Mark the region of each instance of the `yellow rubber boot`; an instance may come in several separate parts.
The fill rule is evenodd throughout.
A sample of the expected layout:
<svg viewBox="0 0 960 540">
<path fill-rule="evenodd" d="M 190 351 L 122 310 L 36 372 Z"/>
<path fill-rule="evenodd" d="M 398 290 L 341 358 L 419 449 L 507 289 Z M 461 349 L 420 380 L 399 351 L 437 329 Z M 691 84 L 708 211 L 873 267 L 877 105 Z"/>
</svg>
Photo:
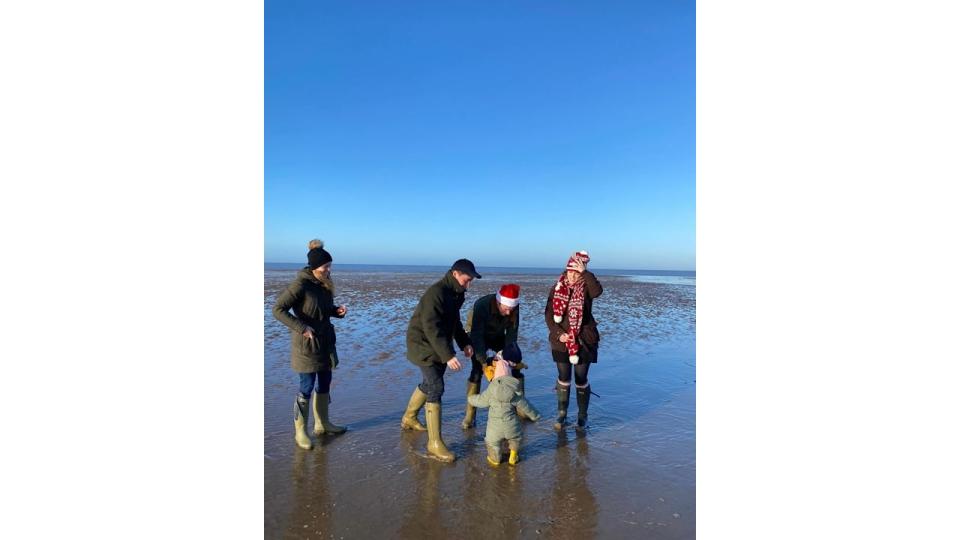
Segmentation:
<svg viewBox="0 0 960 540">
<path fill-rule="evenodd" d="M 418 417 L 419 412 L 423 407 L 426 402 L 427 396 L 417 387 L 412 394 L 407 406 L 401 422 L 401 428 L 405 430 L 426 431 L 427 429 L 424 425 L 419 422 Z"/>
<path fill-rule="evenodd" d="M 308 435 L 306 430 L 307 422 L 307 406 L 308 400 L 298 395 L 295 404 L 295 440 L 297 445 L 305 450 L 309 450 L 313 447 L 312 442 Z"/>
<path fill-rule="evenodd" d="M 325 433 L 330 434 L 339 434 L 348 431 L 346 427 L 335 425 L 329 419 L 329 408 L 330 398 L 329 394 L 320 394 L 315 392 L 313 398 L 314 428 L 314 434 L 319 436 Z"/>
<path fill-rule="evenodd" d="M 453 462 L 455 459 L 455 455 L 447 449 L 441 435 L 441 427 L 442 409 L 440 403 L 429 403 L 425 403 L 428 436 L 427 451 L 438 459 L 445 462 Z"/>
<path fill-rule="evenodd" d="M 509 464 L 512 465 L 516 465 L 519 460 L 518 451 L 516 450 L 511 449 L 510 451 L 509 458 Z"/>
<path fill-rule="evenodd" d="M 468 381 L 466 394 L 468 399 L 466 407 L 466 412 L 465 417 L 461 425 L 463 429 L 469 429 L 475 426 L 475 420 L 476 408 L 469 404 L 469 398 L 471 395 L 475 395 L 479 393 L 480 383 L 478 382 L 475 383 Z"/>
</svg>

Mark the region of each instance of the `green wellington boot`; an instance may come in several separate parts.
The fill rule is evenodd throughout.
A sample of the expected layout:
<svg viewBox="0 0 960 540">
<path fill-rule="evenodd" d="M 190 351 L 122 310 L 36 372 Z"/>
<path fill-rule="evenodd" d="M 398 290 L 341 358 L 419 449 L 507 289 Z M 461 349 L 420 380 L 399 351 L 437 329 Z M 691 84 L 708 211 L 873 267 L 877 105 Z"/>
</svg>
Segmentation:
<svg viewBox="0 0 960 540">
<path fill-rule="evenodd" d="M 558 415 L 553 429 L 560 431 L 564 428 L 566 421 L 567 410 L 569 403 L 569 399 L 570 389 L 569 385 L 564 386 L 557 382 L 556 389 L 558 400 Z"/>
<path fill-rule="evenodd" d="M 525 377 L 518 377 L 519 385 L 519 392 L 522 397 L 525 397 L 525 389 L 524 391 L 525 383 Z M 526 420 L 531 420 L 518 408 L 516 411 L 516 415 L 521 421 Z"/>
<path fill-rule="evenodd" d="M 501 462 L 500 447 L 499 445 L 495 446 L 487 444 L 487 450 L 488 454 L 487 459 L 488 463 L 494 467 L 499 466 L 500 462 Z"/>
<path fill-rule="evenodd" d="M 295 418 L 294 422 L 295 428 L 295 440 L 297 445 L 304 449 L 309 450 L 313 447 L 312 442 L 308 435 L 306 430 L 307 420 L 307 412 L 308 400 L 298 395 L 295 402 Z"/>
<path fill-rule="evenodd" d="M 411 396 L 401 422 L 401 428 L 405 430 L 426 431 L 427 429 L 424 425 L 419 422 L 418 417 L 419 412 L 423 407 L 426 402 L 427 396 L 417 386 Z"/>
<path fill-rule="evenodd" d="M 442 408 L 440 403 L 429 403 L 425 403 L 428 435 L 427 451 L 438 459 L 445 462 L 451 462 L 455 460 L 455 455 L 447 449 L 441 437 L 441 428 Z"/>
<path fill-rule="evenodd" d="M 329 408 L 330 398 L 329 393 L 325 394 L 320 394 L 315 392 L 313 398 L 314 430 L 314 434 L 318 436 L 324 434 L 339 434 L 348 431 L 346 427 L 333 424 L 329 419 Z"/>
<path fill-rule="evenodd" d="M 577 388 L 577 392 L 578 416 L 576 429 L 582 432 L 585 428 L 587 423 L 587 414 L 590 398 L 590 387 L 589 385 L 583 388 Z"/>
<path fill-rule="evenodd" d="M 474 427 L 475 421 L 476 408 L 469 403 L 469 396 L 479 394 L 480 384 L 478 381 L 476 383 L 468 381 L 466 394 L 467 396 L 466 412 L 465 417 L 461 425 L 463 429 L 469 429 Z"/>
</svg>

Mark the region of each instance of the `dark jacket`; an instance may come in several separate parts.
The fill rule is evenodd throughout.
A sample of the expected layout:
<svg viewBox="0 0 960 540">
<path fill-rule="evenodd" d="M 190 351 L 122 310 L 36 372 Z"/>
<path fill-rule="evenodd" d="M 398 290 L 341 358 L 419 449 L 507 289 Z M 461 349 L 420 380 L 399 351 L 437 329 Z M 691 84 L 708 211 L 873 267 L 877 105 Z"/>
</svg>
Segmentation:
<svg viewBox="0 0 960 540">
<path fill-rule="evenodd" d="M 487 349 L 498 351 L 503 350 L 508 344 L 517 342 L 520 317 L 519 310 L 519 305 L 507 316 L 500 315 L 496 294 L 491 294 L 479 298 L 468 313 L 466 328 L 475 352 L 474 359 L 481 362 L 485 359 Z"/>
<path fill-rule="evenodd" d="M 597 324 L 592 315 L 592 301 L 601 295 L 603 290 L 601 285 L 592 272 L 584 271 L 583 276 L 584 282 L 584 300 L 583 313 L 579 337 L 582 347 L 585 343 L 587 348 L 592 351 L 599 347 L 600 335 L 597 328 Z M 569 331 L 569 322 L 566 312 L 559 324 L 553 321 L 553 303 L 555 287 L 551 287 L 545 310 L 545 318 L 549 333 L 549 342 L 552 350 L 566 352 L 566 345 L 558 340 L 560 333 Z"/>
<path fill-rule="evenodd" d="M 419 301 L 409 322 L 406 335 L 407 359 L 414 364 L 427 367 L 433 363 L 444 364 L 456 354 L 451 343 L 454 339 L 462 350 L 471 343 L 460 321 L 460 309 L 464 302 L 465 290 L 452 275 L 452 271 L 448 271 L 444 277 L 429 287 Z"/>
<path fill-rule="evenodd" d="M 334 327 L 330 321 L 330 317 L 343 318 L 337 314 L 332 292 L 316 279 L 308 267 L 304 267 L 298 273 L 296 277 L 278 297 L 272 311 L 275 318 L 290 329 L 291 337 L 291 365 L 295 372 L 308 373 L 331 369 L 330 355 L 335 353 L 336 336 Z M 313 329 L 315 338 L 311 340 L 301 335 L 308 326 Z M 292 307 L 294 315 L 288 313 Z"/>
</svg>

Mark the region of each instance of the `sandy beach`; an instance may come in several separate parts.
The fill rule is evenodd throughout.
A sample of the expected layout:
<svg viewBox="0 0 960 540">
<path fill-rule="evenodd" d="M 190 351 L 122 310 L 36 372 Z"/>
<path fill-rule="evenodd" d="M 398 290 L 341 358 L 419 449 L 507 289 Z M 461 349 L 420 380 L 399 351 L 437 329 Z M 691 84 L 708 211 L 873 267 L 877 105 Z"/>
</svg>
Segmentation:
<svg viewBox="0 0 960 540">
<path fill-rule="evenodd" d="M 631 276 L 599 275 L 605 289 L 593 308 L 602 336 L 598 363 L 591 366 L 590 379 L 594 391 L 587 433 L 579 434 L 571 427 L 559 434 L 551 428 L 557 402 L 552 388 L 557 374 L 547 346 L 542 308 L 555 275 L 488 273 L 470 287 L 462 316 L 478 297 L 494 292 L 504 282 L 518 283 L 522 290 L 520 345 L 527 365 L 527 397 L 545 417 L 538 423 L 525 423 L 521 463 L 493 468 L 485 462 L 484 438 L 485 412 L 478 413 L 478 427 L 464 432 L 459 424 L 464 412 L 467 371 L 447 372 L 443 409 L 443 437 L 458 459 L 449 465 L 425 457 L 425 433 L 400 432 L 399 420 L 410 393 L 420 379 L 419 371 L 404 358 L 404 338 L 407 321 L 422 291 L 443 274 L 435 272 L 396 273 L 367 271 L 336 271 L 337 303 L 349 305 L 349 315 L 336 323 L 341 364 L 333 376 L 331 418 L 350 427 L 346 435 L 321 437 L 312 451 L 299 450 L 293 442 L 292 413 L 297 380 L 289 365 L 289 332 L 269 313 L 277 294 L 295 274 L 294 270 L 265 270 L 264 403 L 264 538 L 693 538 L 695 534 L 695 285 Z"/>
</svg>

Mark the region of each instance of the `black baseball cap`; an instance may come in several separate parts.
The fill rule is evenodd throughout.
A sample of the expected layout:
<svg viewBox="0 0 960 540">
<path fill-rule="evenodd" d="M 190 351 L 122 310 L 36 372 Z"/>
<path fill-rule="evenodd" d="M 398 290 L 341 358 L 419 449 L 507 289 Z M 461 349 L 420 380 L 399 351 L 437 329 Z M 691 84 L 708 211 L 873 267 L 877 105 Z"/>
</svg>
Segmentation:
<svg viewBox="0 0 960 540">
<path fill-rule="evenodd" d="M 467 274 L 477 279 L 481 279 L 482 277 L 476 270 L 475 266 L 470 260 L 466 259 L 459 259 L 452 264 L 451 270 L 456 270 L 462 273 Z"/>
</svg>

